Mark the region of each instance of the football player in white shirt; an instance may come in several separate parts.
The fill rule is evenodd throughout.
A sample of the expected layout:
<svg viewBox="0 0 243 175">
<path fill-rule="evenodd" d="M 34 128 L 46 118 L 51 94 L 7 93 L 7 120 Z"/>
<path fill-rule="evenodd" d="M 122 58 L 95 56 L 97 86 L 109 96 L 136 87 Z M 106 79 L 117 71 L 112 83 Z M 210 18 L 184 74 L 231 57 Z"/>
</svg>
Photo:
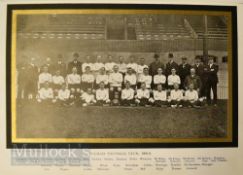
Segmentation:
<svg viewBox="0 0 243 175">
<path fill-rule="evenodd" d="M 136 89 L 137 79 L 136 75 L 134 74 L 132 69 L 130 66 L 127 71 L 127 73 L 124 78 L 124 84 L 127 82 L 129 82 L 132 89 L 133 87 L 134 91 Z"/>
<path fill-rule="evenodd" d="M 160 107 L 164 107 L 168 105 L 167 96 L 167 91 L 165 90 L 163 90 L 162 84 L 158 84 L 157 86 L 157 90 L 154 90 L 153 93 L 153 98 L 150 98 L 150 102 L 151 102 L 155 105 L 153 106 Z"/>
<path fill-rule="evenodd" d="M 153 79 L 153 83 L 156 88 L 158 84 L 162 84 L 163 88 L 165 88 L 166 78 L 166 76 L 162 74 L 163 72 L 162 68 L 158 68 L 158 72 L 157 70 L 158 74 L 154 75 Z"/>
<path fill-rule="evenodd" d="M 96 90 L 96 95 L 97 105 L 106 105 L 110 103 L 109 94 L 109 90 L 105 88 L 104 82 L 100 82 L 100 88 Z"/>
<path fill-rule="evenodd" d="M 90 88 L 88 88 L 86 93 L 85 91 L 81 96 L 82 106 L 87 106 L 94 105 L 96 103 L 95 96 L 92 92 L 92 89 Z"/>
<path fill-rule="evenodd" d="M 68 88 L 71 90 L 71 95 L 74 95 L 76 97 L 80 95 L 81 89 L 80 90 L 81 77 L 78 73 L 77 75 L 77 68 L 75 67 L 72 68 L 72 73 L 67 75 L 66 80 Z"/>
<path fill-rule="evenodd" d="M 170 97 L 168 101 L 170 102 L 171 107 L 175 108 L 176 107 L 182 107 L 183 101 L 183 91 L 179 89 L 179 84 L 175 83 L 174 85 L 174 89 L 170 91 Z"/>
<path fill-rule="evenodd" d="M 125 88 L 122 90 L 121 97 L 121 104 L 125 106 L 130 106 L 134 105 L 134 89 L 130 87 L 130 83 L 128 80 L 125 84 Z"/>
<path fill-rule="evenodd" d="M 38 85 L 38 89 L 42 88 L 45 82 L 52 83 L 52 76 L 48 71 L 48 67 L 46 66 L 43 67 L 43 72 L 39 74 Z"/>
<path fill-rule="evenodd" d="M 112 72 L 109 76 L 110 93 L 111 100 L 112 99 L 114 98 L 114 92 L 118 91 L 120 94 L 123 80 L 123 78 L 122 74 L 118 72 L 118 68 L 119 69 L 117 65 L 115 65 L 113 69 L 113 74 Z"/>
<path fill-rule="evenodd" d="M 188 107 L 200 107 L 203 101 L 203 98 L 200 98 L 199 100 L 198 91 L 194 89 L 194 85 L 192 82 L 189 86 L 189 88 L 185 93 L 184 101 L 184 105 Z"/>
<path fill-rule="evenodd" d="M 180 77 L 176 74 L 176 70 L 177 69 L 173 68 L 171 70 L 171 75 L 168 76 L 168 85 L 169 89 L 173 89 L 173 86 L 175 83 L 180 85 L 181 83 Z"/>
<path fill-rule="evenodd" d="M 104 82 L 106 88 L 108 86 L 109 80 L 109 76 L 106 74 L 105 69 L 103 66 L 100 70 L 100 72 L 96 77 L 96 88 L 98 88 L 100 83 L 100 82 Z"/>
<path fill-rule="evenodd" d="M 95 79 L 94 75 L 93 75 L 89 66 L 86 66 L 85 71 L 84 75 L 83 73 L 81 77 L 81 83 L 82 81 L 81 85 L 81 89 L 84 91 L 87 91 L 88 88 L 93 88 L 93 86 Z"/>
<path fill-rule="evenodd" d="M 121 56 L 119 58 L 118 68 L 119 66 L 119 72 L 122 73 L 122 74 L 124 77 L 127 70 L 127 65 L 124 61 L 124 57 L 122 56 Z"/>
<path fill-rule="evenodd" d="M 146 86 L 145 82 L 142 82 L 141 84 L 141 88 L 137 90 L 137 95 L 134 97 L 136 98 L 135 102 L 140 106 L 148 106 L 149 104 L 150 92 L 146 87 Z"/>
<path fill-rule="evenodd" d="M 114 60 L 113 62 L 113 57 L 110 55 L 108 55 L 108 61 L 109 62 L 105 63 L 105 69 L 108 75 L 113 72 L 113 68 L 115 64 Z"/>
<path fill-rule="evenodd" d="M 134 73 L 137 73 L 138 67 L 138 65 L 135 61 L 135 57 L 134 56 L 130 56 L 129 59 L 129 63 L 127 64 L 127 68 L 130 67 L 132 68 Z"/>
<path fill-rule="evenodd" d="M 145 83 L 146 84 L 146 88 L 149 89 L 151 88 L 152 78 L 151 74 L 150 76 L 149 74 L 148 67 L 145 67 L 144 69 L 144 73 L 139 77 L 138 82 L 138 87 L 142 84 L 140 83 Z"/>
<path fill-rule="evenodd" d="M 49 87 L 49 83 L 47 82 L 45 82 L 42 88 L 39 90 L 38 95 L 37 101 L 40 103 L 46 104 L 50 104 L 53 100 L 53 96 L 54 97 L 52 88 Z"/>
<path fill-rule="evenodd" d="M 67 87 L 66 89 L 66 85 L 64 82 L 61 86 L 61 89 L 59 89 L 58 94 L 56 98 L 57 103 L 61 105 L 69 105 L 71 102 L 72 98 L 70 96 L 70 91 Z"/>
<path fill-rule="evenodd" d="M 89 55 L 87 55 L 85 61 L 82 65 L 82 73 L 84 73 L 87 66 L 89 66 L 91 70 L 92 72 L 94 68 L 93 69 L 93 64 L 91 60 L 91 56 Z"/>
<path fill-rule="evenodd" d="M 101 55 L 97 55 L 96 60 L 97 61 L 93 64 L 93 68 L 95 75 L 97 75 L 101 67 L 105 67 L 106 66 L 102 63 L 102 59 Z"/>
<path fill-rule="evenodd" d="M 61 75 L 61 71 L 59 70 L 57 70 L 55 74 L 52 78 L 53 85 L 54 95 L 56 96 L 57 95 L 59 90 L 61 87 L 63 83 L 65 83 L 64 77 Z"/>
</svg>

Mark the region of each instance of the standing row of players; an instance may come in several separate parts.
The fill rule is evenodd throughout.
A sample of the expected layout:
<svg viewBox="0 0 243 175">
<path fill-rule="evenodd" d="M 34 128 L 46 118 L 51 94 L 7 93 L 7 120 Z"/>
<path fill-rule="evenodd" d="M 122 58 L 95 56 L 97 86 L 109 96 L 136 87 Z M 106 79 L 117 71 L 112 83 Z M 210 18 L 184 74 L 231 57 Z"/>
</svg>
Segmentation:
<svg viewBox="0 0 243 175">
<path fill-rule="evenodd" d="M 35 80 L 36 66 L 31 62 L 27 68 L 23 67 L 20 71 L 18 81 L 19 91 L 20 97 L 27 96 L 32 99 L 37 94 L 36 89 L 40 90 L 43 86 L 44 83 L 48 82 L 56 93 L 60 89 L 61 85 L 65 83 L 66 87 L 71 90 L 71 92 L 74 96 L 78 96 L 89 88 L 93 89 L 97 89 L 102 81 L 107 89 L 108 88 L 110 92 L 110 98 L 114 100 L 115 92 L 121 93 L 121 89 L 125 87 L 125 83 L 128 81 L 132 89 L 136 90 L 141 88 L 141 84 L 144 83 L 147 89 L 156 89 L 160 83 L 164 89 L 173 89 L 174 85 L 175 84 L 179 85 L 179 88 L 185 90 L 189 89 L 190 84 L 193 84 L 194 89 L 198 92 L 199 97 L 207 97 L 208 104 L 211 104 L 211 97 L 210 93 L 212 88 L 214 97 L 213 102 L 215 105 L 217 102 L 217 87 L 218 79 L 217 77 L 218 67 L 210 58 L 207 64 L 203 64 L 200 58 L 195 58 L 195 65 L 189 65 L 186 58 L 182 58 L 182 64 L 179 65 L 174 61 L 173 54 L 168 55 L 169 60 L 165 67 L 159 59 L 159 55 L 155 54 L 154 56 L 154 60 L 149 66 L 145 64 L 144 58 L 141 58 L 139 64 L 135 63 L 133 57 L 130 58 L 130 62 L 126 64 L 121 56 L 118 63 L 114 63 L 112 57 L 108 56 L 109 61 L 105 64 L 100 61 L 101 57 L 97 55 L 97 61 L 94 63 L 89 61 L 91 57 L 87 56 L 86 62 L 82 63 L 78 61 L 78 54 L 74 54 L 74 60 L 68 64 L 67 69 L 64 63 L 59 60 L 56 66 L 50 64 L 50 60 L 47 60 L 47 63 L 42 66 L 41 70 L 36 79 Z M 32 76 L 29 82 L 28 76 Z"/>
</svg>

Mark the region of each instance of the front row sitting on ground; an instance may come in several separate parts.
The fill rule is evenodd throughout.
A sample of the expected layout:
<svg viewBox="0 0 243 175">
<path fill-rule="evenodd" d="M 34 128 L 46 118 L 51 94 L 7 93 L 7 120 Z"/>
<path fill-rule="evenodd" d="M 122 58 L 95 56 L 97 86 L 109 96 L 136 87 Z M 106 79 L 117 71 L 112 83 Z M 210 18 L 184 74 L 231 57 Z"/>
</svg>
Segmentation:
<svg viewBox="0 0 243 175">
<path fill-rule="evenodd" d="M 105 83 L 100 81 L 99 88 L 94 92 L 91 87 L 86 89 L 88 90 L 80 92 L 82 94 L 78 96 L 66 87 L 66 84 L 62 84 L 61 89 L 57 92 L 53 91 L 48 82 L 45 83 L 43 87 L 39 90 L 39 94 L 37 100 L 39 103 L 46 104 L 50 104 L 52 103 L 67 106 L 73 105 L 74 104 L 84 106 L 89 106 L 93 105 L 102 106 L 141 106 L 170 107 L 174 108 L 179 107 L 199 107 L 204 105 L 204 99 L 198 97 L 198 91 L 194 89 L 194 84 L 190 84 L 187 91 L 179 89 L 179 84 L 175 83 L 172 90 L 165 90 L 162 85 L 163 84 L 158 84 L 156 90 L 152 90 L 146 87 L 146 83 L 141 83 L 140 89 L 135 90 L 131 86 L 129 81 L 127 81 L 124 88 L 119 93 L 118 91 L 114 93 L 112 100 L 109 98 L 110 94 L 109 89 L 105 87 Z"/>
</svg>

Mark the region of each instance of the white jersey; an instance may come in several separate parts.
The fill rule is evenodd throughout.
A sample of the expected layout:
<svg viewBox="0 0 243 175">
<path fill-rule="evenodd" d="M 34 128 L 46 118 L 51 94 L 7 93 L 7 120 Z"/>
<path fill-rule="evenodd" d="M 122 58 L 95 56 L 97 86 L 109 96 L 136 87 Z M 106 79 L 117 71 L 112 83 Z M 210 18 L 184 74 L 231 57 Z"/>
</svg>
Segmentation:
<svg viewBox="0 0 243 175">
<path fill-rule="evenodd" d="M 128 63 L 127 66 L 127 68 L 132 68 L 136 73 L 138 70 L 138 64 L 136 63 Z"/>
<path fill-rule="evenodd" d="M 151 88 L 152 78 L 152 76 L 148 75 L 146 75 L 142 74 L 139 78 L 139 82 L 141 83 L 145 83 L 146 84 L 146 88 Z"/>
<path fill-rule="evenodd" d="M 153 79 L 154 84 L 157 84 L 155 85 L 160 84 L 165 84 L 166 82 L 166 76 L 162 74 L 160 75 L 158 75 L 158 74 L 154 76 Z"/>
<path fill-rule="evenodd" d="M 87 103 L 89 103 L 94 102 L 92 103 L 96 102 L 94 94 L 83 93 L 82 95 L 82 99 Z"/>
<path fill-rule="evenodd" d="M 106 67 L 105 66 L 104 64 L 100 62 L 97 62 L 93 64 L 93 67 L 94 71 L 98 72 L 102 67 Z"/>
<path fill-rule="evenodd" d="M 185 93 L 185 99 L 190 101 L 194 101 L 198 100 L 198 92 L 195 90 L 189 91 L 191 90 L 187 90 Z"/>
<path fill-rule="evenodd" d="M 134 97 L 134 90 L 132 88 L 126 89 L 127 88 L 123 89 L 121 95 L 121 99 L 126 100 L 124 99 L 128 100 L 132 100 Z"/>
<path fill-rule="evenodd" d="M 177 75 L 169 75 L 168 78 L 168 85 L 172 86 L 173 85 L 176 83 L 179 84 L 181 84 L 181 81 L 179 76 Z"/>
<path fill-rule="evenodd" d="M 97 100 L 101 100 L 105 101 L 109 100 L 109 93 L 108 89 L 104 89 L 102 90 L 103 89 L 100 89 L 96 90 L 96 98 Z"/>
<path fill-rule="evenodd" d="M 39 77 L 39 83 L 41 84 L 46 82 L 51 83 L 52 81 L 52 75 L 49 73 L 44 73 L 44 72 L 40 74 Z"/>
<path fill-rule="evenodd" d="M 41 88 L 39 91 L 39 97 L 41 100 L 52 99 L 53 97 L 53 90 L 51 88 L 45 89 L 46 88 Z"/>
<path fill-rule="evenodd" d="M 137 78 L 135 74 L 131 74 L 130 76 L 130 74 L 126 74 L 124 78 L 124 83 L 128 81 L 130 84 L 131 85 L 136 85 L 137 81 Z"/>
<path fill-rule="evenodd" d="M 91 71 L 94 71 L 94 67 L 93 63 L 83 63 L 82 66 L 82 72 L 85 72 L 86 67 L 89 66 Z"/>
<path fill-rule="evenodd" d="M 95 78 L 93 74 L 86 74 L 86 73 L 82 75 L 81 78 L 82 82 L 89 83 L 93 83 L 95 80 Z"/>
<path fill-rule="evenodd" d="M 59 75 L 59 76 L 54 75 L 52 78 L 53 83 L 57 85 L 60 85 L 64 83 L 65 81 L 63 77 L 64 76 Z"/>
<path fill-rule="evenodd" d="M 100 84 L 100 82 L 104 82 L 105 85 L 107 85 L 109 81 L 109 79 L 108 75 L 104 74 L 105 75 L 98 74 L 96 77 L 96 84 Z"/>
<path fill-rule="evenodd" d="M 67 83 L 71 85 L 78 84 L 82 83 L 81 82 L 81 78 L 79 74 L 72 74 L 74 73 L 67 75 Z"/>
<path fill-rule="evenodd" d="M 182 90 L 177 89 L 179 90 L 173 90 L 175 89 L 171 90 L 170 99 L 173 100 L 182 100 L 183 98 L 183 94 Z"/>
<path fill-rule="evenodd" d="M 128 72 L 127 71 L 127 64 L 125 63 L 120 63 L 119 65 L 118 63 L 119 71 L 119 72 L 124 73 Z"/>
<path fill-rule="evenodd" d="M 109 77 L 109 82 L 111 87 L 121 87 L 123 81 L 123 77 L 121 73 L 117 72 L 117 73 L 114 72 L 110 74 Z"/>
<path fill-rule="evenodd" d="M 149 99 L 150 97 L 150 91 L 148 89 L 142 90 L 144 89 L 138 89 L 137 92 L 137 98 L 140 99 L 145 98 Z"/>
<path fill-rule="evenodd" d="M 62 90 L 64 89 L 60 89 L 58 92 L 58 99 L 61 100 L 65 100 L 69 99 L 70 95 L 70 90 L 68 89 Z"/>
<path fill-rule="evenodd" d="M 163 91 L 159 91 L 155 90 L 154 92 L 153 90 L 153 94 L 154 100 L 166 101 L 167 99 L 167 92 L 162 90 Z"/>
<path fill-rule="evenodd" d="M 109 63 L 105 63 L 105 70 L 109 72 L 113 72 L 113 68 L 116 64 L 113 62 L 107 62 Z"/>
<path fill-rule="evenodd" d="M 148 68 L 148 66 L 144 64 L 145 65 L 138 65 L 137 68 L 137 73 L 139 74 L 143 74 L 143 72 L 144 68 Z"/>
</svg>

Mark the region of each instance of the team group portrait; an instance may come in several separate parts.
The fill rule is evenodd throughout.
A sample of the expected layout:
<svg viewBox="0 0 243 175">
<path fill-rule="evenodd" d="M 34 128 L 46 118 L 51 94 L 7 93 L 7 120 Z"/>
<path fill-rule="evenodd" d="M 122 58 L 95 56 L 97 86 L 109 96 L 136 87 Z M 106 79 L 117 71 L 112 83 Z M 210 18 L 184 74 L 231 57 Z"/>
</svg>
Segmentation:
<svg viewBox="0 0 243 175">
<path fill-rule="evenodd" d="M 218 79 L 217 77 L 218 67 L 214 62 L 213 58 L 209 59 L 207 64 L 203 64 L 200 57 L 195 58 L 196 62 L 193 66 L 187 63 L 187 58 L 183 57 L 180 65 L 175 62 L 172 53 L 169 53 L 168 58 L 169 60 L 165 67 L 161 61 L 158 54 L 154 54 L 154 61 L 149 65 L 145 65 L 145 58 L 139 58 L 137 63 L 133 56 L 129 57 L 130 62 L 125 64 L 123 56 L 119 56 L 119 63 L 116 63 L 111 55 L 107 56 L 108 63 L 101 62 L 101 57 L 99 54 L 93 63 L 90 56 L 86 56 L 86 62 L 82 63 L 78 60 L 79 56 L 78 53 L 73 53 L 74 60 L 67 65 L 58 59 L 57 63 L 52 65 L 49 57 L 43 66 L 39 68 L 31 61 L 29 65 L 21 67 L 19 74 L 19 83 L 20 87 L 19 98 L 22 100 L 30 100 L 30 102 L 36 101 L 43 104 L 52 104 L 56 103 L 60 105 L 74 105 L 87 106 L 91 105 L 114 106 L 143 106 L 148 107 L 152 106 L 161 107 L 198 107 L 206 105 L 217 105 L 217 85 Z M 211 99 L 211 88 L 213 91 L 213 99 Z M 63 58 L 60 54 L 58 58 Z M 36 60 L 32 57 L 32 61 Z"/>
<path fill-rule="evenodd" d="M 17 19 L 16 52 L 16 82 L 14 87 L 16 91 L 16 117 L 17 137 L 22 138 L 158 138 L 221 138 L 226 137 L 227 131 L 228 74 L 228 20 L 226 16 L 208 15 L 154 14 L 54 14 L 37 14 L 18 15 Z"/>
</svg>

